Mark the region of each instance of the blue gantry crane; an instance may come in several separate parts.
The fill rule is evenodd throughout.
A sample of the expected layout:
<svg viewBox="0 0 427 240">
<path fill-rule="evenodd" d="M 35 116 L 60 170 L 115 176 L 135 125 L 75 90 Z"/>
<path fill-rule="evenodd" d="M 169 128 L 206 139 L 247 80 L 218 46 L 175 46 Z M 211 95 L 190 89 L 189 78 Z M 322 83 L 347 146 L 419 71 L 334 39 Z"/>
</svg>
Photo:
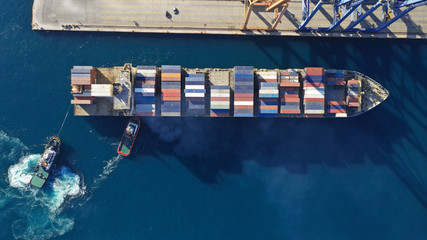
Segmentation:
<svg viewBox="0 0 427 240">
<path fill-rule="evenodd" d="M 372 33 L 380 31 L 402 17 L 409 12 L 417 7 L 427 4 L 427 0 L 380 0 L 376 1 L 370 0 L 319 0 L 311 12 L 310 11 L 310 0 L 302 0 L 302 21 L 297 30 L 298 31 L 313 31 L 328 32 L 332 31 L 342 23 L 347 17 L 351 16 L 351 22 L 342 32 L 370 32 Z M 333 4 L 332 24 L 328 27 L 307 27 L 307 25 L 314 16 L 324 4 Z M 381 22 L 377 27 L 371 28 L 354 28 L 377 9 L 382 6 L 382 18 Z M 362 14 L 361 5 L 368 7 L 368 10 Z"/>
</svg>

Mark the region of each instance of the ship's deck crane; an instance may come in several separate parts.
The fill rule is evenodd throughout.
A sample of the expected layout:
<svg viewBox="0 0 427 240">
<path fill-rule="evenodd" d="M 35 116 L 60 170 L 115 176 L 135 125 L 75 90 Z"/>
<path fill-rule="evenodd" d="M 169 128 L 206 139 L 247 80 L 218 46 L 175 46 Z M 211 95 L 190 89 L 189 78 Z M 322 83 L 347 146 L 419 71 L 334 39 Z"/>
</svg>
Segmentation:
<svg viewBox="0 0 427 240">
<path fill-rule="evenodd" d="M 245 8 L 244 7 L 245 15 L 243 25 L 242 24 L 241 30 L 267 30 L 271 31 L 275 29 L 277 25 L 280 21 L 283 15 L 287 9 L 288 3 L 291 0 L 244 0 L 244 4 Z M 265 28 L 261 28 L 247 27 L 250 16 L 254 6 L 265 6 L 265 11 L 270 11 L 274 10 L 275 12 L 275 17 L 273 25 L 271 27 L 269 26 Z M 279 12 L 279 8 L 281 7 L 280 14 Z"/>
<path fill-rule="evenodd" d="M 427 0 L 378 0 L 376 3 L 371 0 L 319 0 L 311 12 L 309 10 L 310 0 L 302 0 L 302 21 L 297 30 L 300 31 L 322 31 L 327 32 L 331 31 L 340 25 L 348 16 L 352 16 L 351 23 L 342 31 L 347 32 L 357 31 L 360 32 L 376 32 L 380 31 L 399 19 L 412 10 L 417 7 L 427 4 Z M 306 27 L 310 21 L 322 6 L 324 4 L 333 4 L 333 20 L 330 26 L 325 28 L 310 28 Z M 376 27 L 372 28 L 356 29 L 355 26 L 361 22 L 381 6 L 382 6 L 382 22 Z M 367 6 L 368 5 L 372 6 L 363 14 L 361 14 L 361 5 Z M 353 13 L 357 13 L 355 19 L 353 19 L 354 15 Z M 408 7 L 402 11 L 402 7 Z"/>
</svg>

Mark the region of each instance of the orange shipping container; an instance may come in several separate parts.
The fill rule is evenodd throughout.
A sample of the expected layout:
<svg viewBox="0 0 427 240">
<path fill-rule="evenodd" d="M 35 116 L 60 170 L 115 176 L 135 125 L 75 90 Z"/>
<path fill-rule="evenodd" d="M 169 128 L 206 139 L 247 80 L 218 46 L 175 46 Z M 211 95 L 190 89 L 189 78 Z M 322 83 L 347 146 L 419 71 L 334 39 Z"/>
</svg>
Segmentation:
<svg viewBox="0 0 427 240">
<path fill-rule="evenodd" d="M 162 76 L 161 81 L 171 81 L 172 82 L 181 81 L 181 78 L 173 77 L 163 77 Z"/>
<path fill-rule="evenodd" d="M 161 92 L 164 93 L 181 93 L 181 90 L 179 89 L 162 89 Z"/>
<path fill-rule="evenodd" d="M 278 106 L 266 105 L 260 105 L 260 108 L 258 109 L 266 109 L 277 110 L 278 108 Z"/>
<path fill-rule="evenodd" d="M 179 73 L 161 73 L 161 77 L 163 78 L 164 77 L 170 77 L 181 78 L 181 74 Z"/>
<path fill-rule="evenodd" d="M 328 113 L 346 113 L 346 110 L 344 109 L 328 109 Z"/>
<path fill-rule="evenodd" d="M 281 108 L 280 113 L 285 114 L 299 114 L 302 112 L 298 109 L 282 109 Z"/>
<path fill-rule="evenodd" d="M 312 83 L 306 82 L 305 84 L 304 82 L 304 87 L 323 87 L 325 86 L 324 83 Z"/>
<path fill-rule="evenodd" d="M 300 98 L 294 97 L 284 97 L 283 99 L 282 97 L 282 102 L 300 102 Z"/>
<path fill-rule="evenodd" d="M 168 97 L 162 96 L 162 99 L 160 100 L 165 101 L 181 101 L 181 97 L 177 97 L 173 96 L 175 97 L 167 96 Z"/>
<path fill-rule="evenodd" d="M 346 105 L 345 101 L 328 101 L 328 104 L 331 105 Z"/>
<path fill-rule="evenodd" d="M 323 98 L 304 98 L 304 102 L 324 102 L 325 99 Z"/>
<path fill-rule="evenodd" d="M 162 96 L 165 97 L 179 97 L 182 95 L 179 93 L 162 93 Z"/>
<path fill-rule="evenodd" d="M 307 75 L 323 75 L 324 73 L 324 68 L 320 67 L 307 67 L 304 69 Z"/>
</svg>

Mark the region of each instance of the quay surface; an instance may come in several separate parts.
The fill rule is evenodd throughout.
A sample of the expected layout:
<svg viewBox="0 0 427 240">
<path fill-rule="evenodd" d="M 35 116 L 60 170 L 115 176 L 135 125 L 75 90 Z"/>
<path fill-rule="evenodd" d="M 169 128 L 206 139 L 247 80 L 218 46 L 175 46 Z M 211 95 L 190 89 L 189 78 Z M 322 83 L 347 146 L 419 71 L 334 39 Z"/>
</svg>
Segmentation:
<svg viewBox="0 0 427 240">
<path fill-rule="evenodd" d="M 89 0 L 34 0 L 32 26 L 33 30 L 82 31 L 129 32 L 154 33 L 218 34 L 248 35 L 314 36 L 335 37 L 391 38 L 427 39 L 427 5 L 416 8 L 387 28 L 377 33 L 341 33 L 342 28 L 338 26 L 334 32 L 299 32 L 295 31 L 302 19 L 301 0 L 292 0 L 278 25 L 275 31 L 261 30 L 241 30 L 244 19 L 244 3 L 239 0 Z M 259 6 L 254 8 L 249 20 L 248 28 L 266 28 L 271 27 L 274 21 L 274 11 L 266 12 L 264 7 Z M 332 5 L 324 5 L 306 27 L 328 27 L 332 20 Z M 363 27 L 370 26 L 377 26 L 381 21 L 381 12 L 380 7 L 358 25 Z M 350 16 L 340 24 L 345 28 L 350 22 Z M 166 10 L 170 13 L 171 18 L 166 18 Z M 174 14 L 173 9 L 178 8 L 179 14 Z M 312 2 L 310 8 L 315 7 Z"/>
</svg>

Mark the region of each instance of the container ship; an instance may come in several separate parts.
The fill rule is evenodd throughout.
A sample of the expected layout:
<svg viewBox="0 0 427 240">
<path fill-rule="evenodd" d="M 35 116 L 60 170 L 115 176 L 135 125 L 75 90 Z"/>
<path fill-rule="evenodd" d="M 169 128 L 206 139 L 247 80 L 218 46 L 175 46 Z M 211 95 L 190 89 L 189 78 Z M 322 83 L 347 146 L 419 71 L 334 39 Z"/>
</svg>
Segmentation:
<svg viewBox="0 0 427 240">
<path fill-rule="evenodd" d="M 121 67 L 103 68 L 96 68 L 92 66 L 74 66 L 71 70 L 71 92 L 73 96 L 74 112 L 75 116 L 115 116 L 210 117 L 259 117 L 318 118 L 353 117 L 368 111 L 382 102 L 388 97 L 389 93 L 385 88 L 371 78 L 359 72 L 348 70 L 325 69 L 321 67 L 307 67 L 303 69 L 256 69 L 252 66 L 237 66 L 228 69 L 210 68 L 183 68 L 179 65 L 147 66 L 140 66 L 134 67 L 128 63 Z"/>
</svg>

